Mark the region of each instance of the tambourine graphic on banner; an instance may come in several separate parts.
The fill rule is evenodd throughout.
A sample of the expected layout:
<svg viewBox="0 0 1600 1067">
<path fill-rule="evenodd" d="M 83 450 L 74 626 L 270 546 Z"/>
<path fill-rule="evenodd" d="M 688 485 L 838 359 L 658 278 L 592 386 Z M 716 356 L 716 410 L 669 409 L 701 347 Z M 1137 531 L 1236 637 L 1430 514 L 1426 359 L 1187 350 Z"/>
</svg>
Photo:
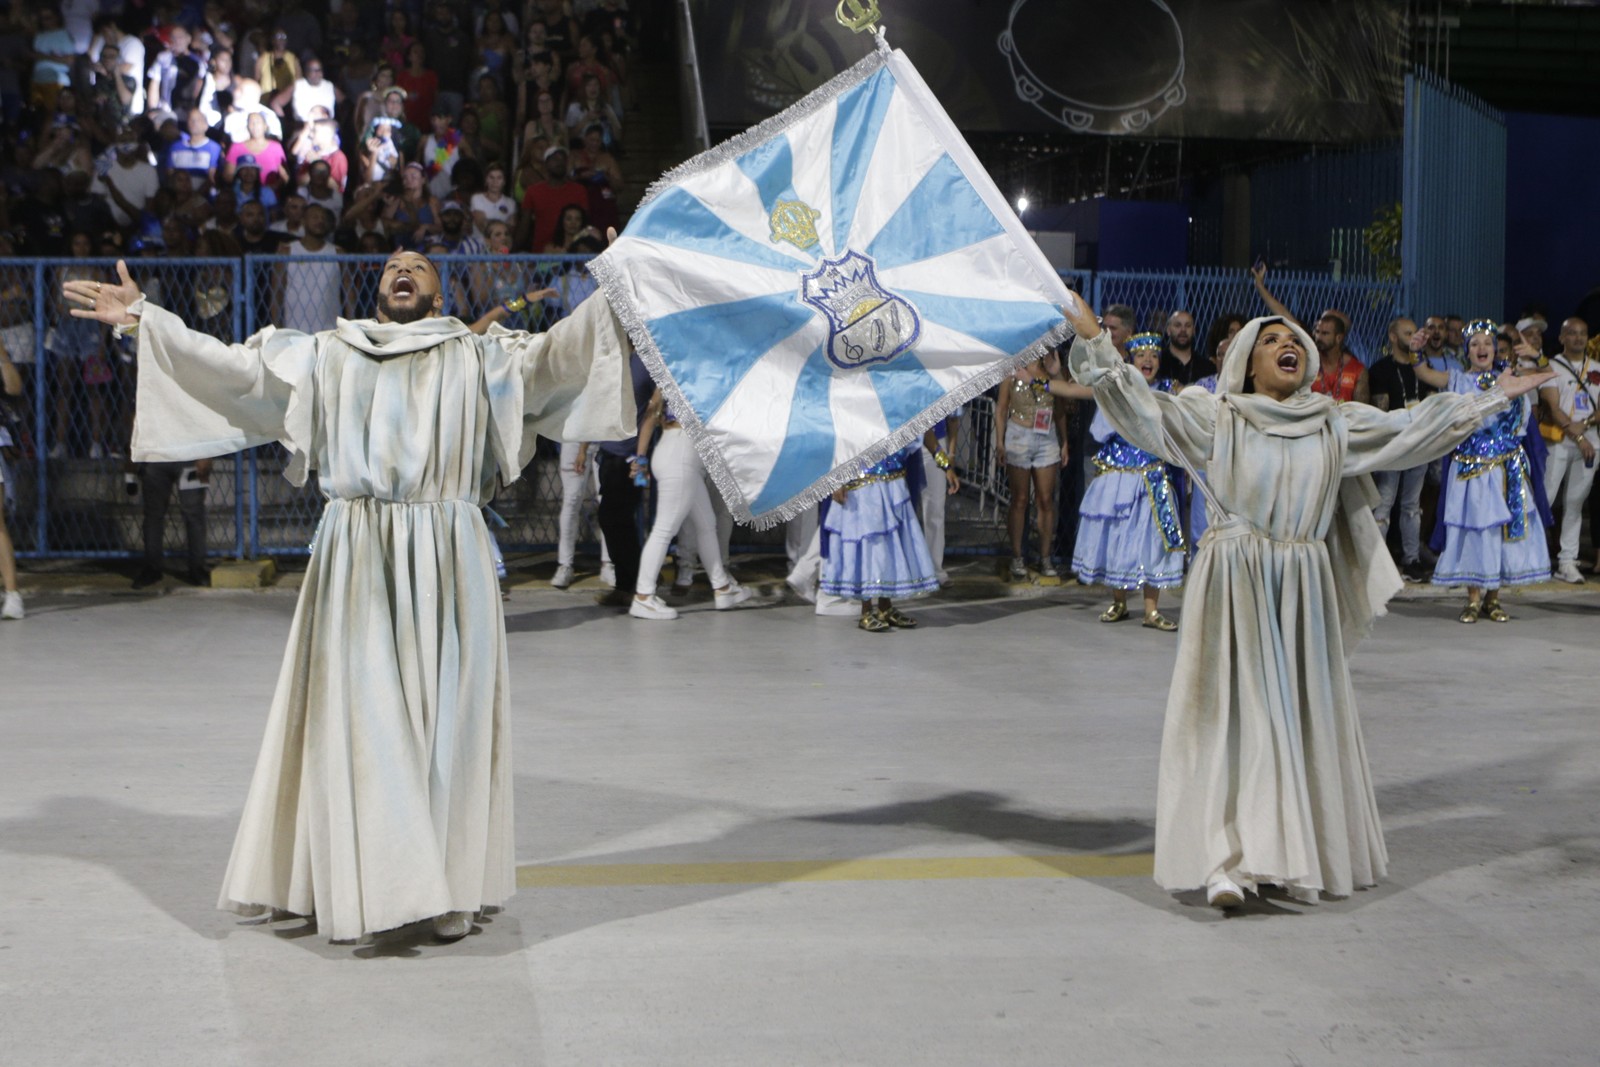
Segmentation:
<svg viewBox="0 0 1600 1067">
<path fill-rule="evenodd" d="M 1138 134 L 1186 99 L 1184 42 L 1181 26 L 1164 0 L 1125 0 L 1112 6 L 1104 3 L 1015 0 L 997 45 L 1008 61 L 1018 97 L 1075 133 Z M 1084 48 L 1076 34 L 1092 23 L 1095 38 L 1118 43 L 1115 48 Z"/>
</svg>

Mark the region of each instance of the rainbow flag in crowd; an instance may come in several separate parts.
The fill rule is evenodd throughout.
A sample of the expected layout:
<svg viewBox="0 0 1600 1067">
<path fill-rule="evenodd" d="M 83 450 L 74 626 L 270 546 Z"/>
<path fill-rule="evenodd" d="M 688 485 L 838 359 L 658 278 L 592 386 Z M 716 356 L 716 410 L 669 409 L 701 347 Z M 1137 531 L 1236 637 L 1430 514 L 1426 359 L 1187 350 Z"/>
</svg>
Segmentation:
<svg viewBox="0 0 1600 1067">
<path fill-rule="evenodd" d="M 881 45 L 875 52 L 782 113 L 666 174 L 651 190 L 619 239 L 591 268 L 737 519 L 765 527 L 797 514 L 878 460 L 920 438 L 930 425 L 1069 334 L 1058 308 L 1065 287 L 905 55 Z"/>
</svg>

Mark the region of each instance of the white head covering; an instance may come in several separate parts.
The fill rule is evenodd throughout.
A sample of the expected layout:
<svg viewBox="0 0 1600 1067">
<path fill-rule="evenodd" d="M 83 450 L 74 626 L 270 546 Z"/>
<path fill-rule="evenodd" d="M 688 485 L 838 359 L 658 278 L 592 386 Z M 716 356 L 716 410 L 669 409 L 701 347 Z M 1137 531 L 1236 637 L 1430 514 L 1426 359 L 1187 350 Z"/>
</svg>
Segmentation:
<svg viewBox="0 0 1600 1067">
<path fill-rule="evenodd" d="M 1254 318 L 1239 331 L 1226 350 L 1218 376 L 1217 394 L 1224 403 L 1238 412 L 1259 431 L 1276 436 L 1299 437 L 1320 431 L 1327 418 L 1337 407 L 1330 397 L 1312 392 L 1310 387 L 1320 372 L 1320 354 L 1310 335 L 1298 324 L 1278 316 Z M 1277 401 L 1262 394 L 1244 391 L 1254 348 L 1262 328 L 1281 323 L 1293 332 L 1304 351 L 1304 372 L 1299 388 L 1285 401 Z"/>
</svg>

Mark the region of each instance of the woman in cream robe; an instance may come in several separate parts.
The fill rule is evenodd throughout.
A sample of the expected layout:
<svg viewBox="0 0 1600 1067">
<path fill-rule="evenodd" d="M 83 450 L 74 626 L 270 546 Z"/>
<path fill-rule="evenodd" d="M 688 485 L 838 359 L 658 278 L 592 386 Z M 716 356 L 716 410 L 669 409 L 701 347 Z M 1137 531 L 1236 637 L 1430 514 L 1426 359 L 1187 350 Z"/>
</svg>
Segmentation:
<svg viewBox="0 0 1600 1067">
<path fill-rule="evenodd" d="M 1211 904 L 1228 908 L 1262 884 L 1276 884 L 1306 902 L 1373 884 L 1386 873 L 1386 855 L 1346 661 L 1347 653 L 1401 583 L 1372 519 L 1371 471 L 1409 468 L 1444 454 L 1507 403 L 1507 392 L 1533 388 L 1528 378 L 1473 396 L 1438 393 L 1416 408 L 1385 413 L 1363 404 L 1339 404 L 1308 389 L 1318 372 L 1317 349 L 1303 329 L 1280 319 L 1254 319 L 1227 350 L 1216 394 L 1193 388 L 1174 396 L 1150 390 L 1079 303 L 1066 306 L 1079 335 L 1069 357 L 1074 378 L 1091 387 L 1108 420 L 1134 446 L 1201 470 L 1224 515 L 1213 504 L 1186 586 L 1182 635 L 1166 713 L 1158 785 L 1154 878 L 1171 892 L 1206 887 Z M 1282 400 L 1253 390 L 1252 353 L 1268 325 L 1291 350 L 1298 340 L 1298 382 L 1284 387 Z"/>
<path fill-rule="evenodd" d="M 490 327 L 482 337 L 457 319 L 432 315 L 409 323 L 339 319 L 336 329 L 311 335 L 269 327 L 241 344 L 223 344 L 141 298 L 126 308 L 139 317 L 137 416 L 132 449 L 139 460 L 195 459 L 278 441 L 292 454 L 286 476 L 299 485 L 313 468 L 328 499 L 314 542 L 252 782 L 218 905 L 248 915 L 270 908 L 316 918 L 320 933 L 344 941 L 422 920 L 470 914 L 502 902 L 515 891 L 506 638 L 493 554 L 481 507 L 531 459 L 536 434 L 581 440 L 619 439 L 634 431 L 626 337 L 603 300 L 588 301 L 543 336 Z M 450 933 L 467 932 L 463 916 Z"/>
</svg>

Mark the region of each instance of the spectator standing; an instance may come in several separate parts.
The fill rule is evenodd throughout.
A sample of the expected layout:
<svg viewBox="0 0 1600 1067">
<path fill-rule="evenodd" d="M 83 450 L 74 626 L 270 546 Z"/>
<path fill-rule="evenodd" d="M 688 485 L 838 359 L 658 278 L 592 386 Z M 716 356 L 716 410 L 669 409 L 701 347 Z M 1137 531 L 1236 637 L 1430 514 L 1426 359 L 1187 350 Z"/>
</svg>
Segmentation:
<svg viewBox="0 0 1600 1067">
<path fill-rule="evenodd" d="M 588 192 L 585 186 L 571 179 L 568 174 L 568 154 L 566 149 L 558 145 L 552 145 L 544 151 L 543 162 L 546 178 L 529 186 L 522 200 L 523 228 L 529 238 L 521 242 L 522 247 L 534 250 L 544 249 L 555 235 L 562 210 L 570 205 L 588 209 Z"/>
<path fill-rule="evenodd" d="M 591 75 L 584 78 L 579 92 L 575 94 L 565 113 L 565 126 L 569 131 L 583 129 L 592 124 L 598 124 L 602 131 L 602 140 L 605 145 L 610 146 L 620 143 L 622 136 L 622 123 L 617 113 L 604 95 L 600 79 Z"/>
<path fill-rule="evenodd" d="M 238 209 L 239 225 L 235 236 L 244 255 L 280 253 L 288 235 L 269 229 L 266 207 L 258 199 L 239 203 Z M 272 316 L 263 309 L 261 320 L 268 321 Z"/>
<path fill-rule="evenodd" d="M 423 140 L 419 160 L 427 171 L 429 192 L 441 199 L 450 195 L 454 186 L 452 175 L 457 161 L 465 154 L 470 156 L 471 152 L 465 145 L 460 131 L 455 128 L 452 114 L 440 104 L 436 106 L 431 118 L 432 132 Z"/>
<path fill-rule="evenodd" d="M 295 80 L 291 98 L 291 105 L 294 116 L 303 124 L 312 122 L 319 116 L 313 115 L 313 108 L 322 107 L 329 118 L 335 114 L 337 106 L 343 102 L 344 94 L 336 84 L 324 76 L 324 63 L 314 56 L 306 59 L 303 75 Z"/>
<path fill-rule="evenodd" d="M 180 171 L 188 173 L 198 187 L 215 184 L 217 171 L 223 158 L 222 147 L 209 137 L 209 123 L 203 111 L 196 107 L 186 115 L 186 135 L 167 150 L 164 166 L 167 171 Z"/>
<path fill-rule="evenodd" d="M 1420 354 L 1423 363 L 1435 371 L 1448 374 L 1451 369 L 1459 369 L 1463 366 L 1459 350 L 1451 347 L 1448 343 L 1447 323 L 1445 317 L 1436 315 L 1427 317 L 1422 328 L 1425 334 L 1425 344 Z"/>
<path fill-rule="evenodd" d="M 407 92 L 404 100 L 405 116 L 408 122 L 420 129 L 429 125 L 437 100 L 440 82 L 437 72 L 428 66 L 428 50 L 421 41 L 411 43 L 407 50 L 407 61 L 405 67 L 397 73 L 397 83 Z"/>
<path fill-rule="evenodd" d="M 233 181 L 240 166 L 251 165 L 257 167 L 263 184 L 275 188 L 287 179 L 287 157 L 282 144 L 267 135 L 265 117 L 259 113 L 252 113 L 248 120 L 246 137 L 233 143 L 228 149 L 223 170 L 223 181 Z M 250 164 L 243 164 L 246 158 L 250 159 Z"/>
<path fill-rule="evenodd" d="M 602 231 L 619 225 L 620 219 L 617 194 L 623 187 L 623 176 L 615 156 L 603 147 L 603 127 L 598 123 L 591 123 L 583 129 L 582 144 L 570 154 L 574 178 L 586 185 L 589 199 L 588 212 L 590 223 Z"/>
<path fill-rule="evenodd" d="M 228 101 L 238 95 L 240 79 L 234 74 L 232 50 L 225 48 L 216 48 L 209 56 L 207 73 L 203 84 L 199 106 L 212 126 L 220 126 L 226 116 L 220 95 L 225 94 Z"/>
<path fill-rule="evenodd" d="M 157 54 L 150 68 L 147 95 L 149 110 L 183 114 L 200 105 L 205 71 L 204 59 L 192 50 L 193 39 L 190 30 L 182 24 L 174 24 L 167 29 L 167 48 Z"/>
<path fill-rule="evenodd" d="M 333 172 L 327 160 L 318 160 L 310 165 L 307 174 L 306 182 L 298 188 L 297 192 L 307 203 L 322 206 L 333 215 L 336 225 L 343 212 L 344 197 L 340 189 L 333 179 Z"/>
<path fill-rule="evenodd" d="M 1559 500 L 1562 512 L 1555 577 L 1567 583 L 1583 584 L 1577 565 L 1585 507 L 1594 480 L 1596 455 L 1600 445 L 1600 434 L 1596 430 L 1596 413 L 1600 408 L 1600 363 L 1587 356 L 1588 326 L 1581 318 L 1565 319 L 1559 333 L 1562 352 L 1549 360 L 1556 377 L 1540 389 L 1540 396 L 1563 438 L 1549 443 L 1545 471 L 1545 493 L 1553 509 Z"/>
<path fill-rule="evenodd" d="M 352 129 L 361 135 L 362 142 L 374 119 L 385 114 L 385 98 L 389 91 L 395 87 L 395 68 L 386 62 L 377 66 L 373 72 L 369 88 L 357 97 L 352 114 Z M 403 90 L 401 98 L 403 111 Z"/>
<path fill-rule="evenodd" d="M 142 565 L 132 584 L 134 589 L 142 589 L 161 581 L 163 574 L 166 516 L 172 492 L 176 488 L 184 526 L 187 554 L 186 582 L 200 587 L 209 584 L 209 576 L 205 567 L 206 523 L 205 501 L 212 465 L 210 458 L 193 462 L 147 462 L 138 465 L 143 511 L 143 538 Z"/>
<path fill-rule="evenodd" d="M 1386 354 L 1374 364 L 1369 373 L 1370 403 L 1383 411 L 1412 410 L 1434 392 L 1434 388 L 1417 377 L 1418 350 L 1427 339 L 1411 319 L 1401 316 L 1389 324 Z M 1373 476 L 1380 499 L 1375 514 L 1380 534 L 1386 538 L 1394 508 L 1398 502 L 1400 512 L 1401 572 L 1408 581 L 1421 582 L 1427 580 L 1427 570 L 1421 560 L 1422 496 L 1430 464 L 1421 464 L 1403 471 L 1379 471 Z"/>
<path fill-rule="evenodd" d="M 288 47 L 289 41 L 287 32 L 280 28 L 272 34 L 270 50 L 262 54 L 256 61 L 256 80 L 259 84 L 262 98 L 268 108 L 282 118 L 291 103 L 295 84 L 302 76 L 299 59 Z"/>
<path fill-rule="evenodd" d="M 32 106 L 47 112 L 54 109 L 57 93 L 71 83 L 70 65 L 78 54 L 71 36 L 63 26 L 59 10 L 46 5 L 38 11 L 37 26 L 32 45 L 35 60 L 31 78 L 30 101 Z"/>
<path fill-rule="evenodd" d="M 1194 351 L 1196 328 L 1194 316 L 1189 311 L 1180 309 L 1172 312 L 1167 319 L 1158 374 L 1158 378 L 1170 380 L 1181 386 L 1195 383 L 1202 378 L 1216 375 L 1216 366 L 1208 353 Z"/>
<path fill-rule="evenodd" d="M 285 328 L 310 334 L 334 328 L 342 309 L 341 266 L 335 257 L 342 253 L 330 239 L 334 226 L 332 214 L 320 205 L 310 205 L 305 210 L 303 235 L 284 246 L 283 252 L 298 259 L 319 258 L 327 262 L 290 262 L 282 264 L 282 314 L 273 318 Z"/>
<path fill-rule="evenodd" d="M 484 191 L 472 195 L 470 205 L 475 227 L 478 232 L 486 234 L 488 224 L 493 221 L 505 222 L 514 233 L 517 221 L 517 204 L 505 191 L 507 179 L 504 167 L 498 163 L 491 163 L 484 170 L 485 186 Z"/>
<path fill-rule="evenodd" d="M 126 106 L 126 113 L 131 116 L 145 112 L 145 87 L 146 49 L 143 39 L 136 35 L 124 32 L 113 14 L 101 14 L 96 17 L 93 24 L 95 36 L 91 41 L 88 53 L 92 58 L 102 56 L 102 50 L 107 47 L 115 48 L 119 57 L 119 64 L 106 68 L 106 73 L 131 78 L 133 88 Z"/>
<path fill-rule="evenodd" d="M 407 65 L 410 46 L 418 40 L 411 32 L 410 18 L 406 11 L 396 8 L 389 11 L 387 30 L 379 43 L 379 52 L 381 59 L 395 70 L 403 69 Z"/>
<path fill-rule="evenodd" d="M 548 88 L 542 88 L 537 91 L 535 98 L 534 113 L 528 120 L 522 132 L 525 143 L 537 136 L 544 136 L 550 144 L 567 145 L 570 139 L 570 132 L 556 112 L 556 97 Z"/>
<path fill-rule="evenodd" d="M 265 123 L 267 135 L 281 140 L 283 133 L 282 122 L 278 114 L 260 103 L 261 91 L 259 85 L 253 79 L 235 78 L 236 89 L 231 109 L 223 118 L 223 130 L 230 142 L 237 142 L 248 137 L 248 123 L 251 115 L 260 115 Z"/>
<path fill-rule="evenodd" d="M 457 17 L 455 5 L 447 0 L 437 0 L 432 7 L 432 17 L 425 25 L 424 36 L 428 43 L 432 71 L 437 74 L 438 100 L 452 116 L 458 116 L 464 103 L 463 91 L 467 87 L 472 70 L 477 63 L 476 46 L 470 27 L 462 24 Z"/>
<path fill-rule="evenodd" d="M 598 519 L 615 571 L 615 588 L 599 598 L 600 604 L 617 607 L 631 606 L 639 577 L 641 548 L 638 520 L 642 489 L 635 481 L 630 465 L 640 451 L 640 440 L 637 436 L 599 443 L 600 502 Z M 636 407 L 636 426 L 643 421 L 645 410 L 656 388 L 636 351 L 630 354 L 630 372 Z"/>
<path fill-rule="evenodd" d="M 336 120 L 329 118 L 322 118 L 309 123 L 305 156 L 297 162 L 296 179 L 302 184 L 307 182 L 316 164 L 321 163 L 329 181 L 337 192 L 342 193 L 347 186 L 349 171 L 349 162 L 339 145 Z"/>
<path fill-rule="evenodd" d="M 386 196 L 382 217 L 384 230 L 397 247 L 421 249 L 429 239 L 440 232 L 441 204 L 427 189 L 425 170 L 421 164 L 413 162 L 406 165 L 402 172 L 402 187 L 399 195 Z"/>
<path fill-rule="evenodd" d="M 1320 370 L 1311 385 L 1312 392 L 1330 396 L 1339 403 L 1357 402 L 1365 404 L 1370 402 L 1370 382 L 1367 370 L 1345 345 L 1349 327 L 1341 314 L 1335 311 L 1328 311 L 1319 316 L 1312 336 L 1319 352 Z"/>
<path fill-rule="evenodd" d="M 131 228 L 142 216 L 151 198 L 155 196 L 160 187 L 158 171 L 148 160 L 148 151 L 134 127 L 130 126 L 119 132 L 114 148 L 114 162 L 94 188 L 108 197 L 113 217 L 118 227 L 124 229 Z"/>
</svg>

